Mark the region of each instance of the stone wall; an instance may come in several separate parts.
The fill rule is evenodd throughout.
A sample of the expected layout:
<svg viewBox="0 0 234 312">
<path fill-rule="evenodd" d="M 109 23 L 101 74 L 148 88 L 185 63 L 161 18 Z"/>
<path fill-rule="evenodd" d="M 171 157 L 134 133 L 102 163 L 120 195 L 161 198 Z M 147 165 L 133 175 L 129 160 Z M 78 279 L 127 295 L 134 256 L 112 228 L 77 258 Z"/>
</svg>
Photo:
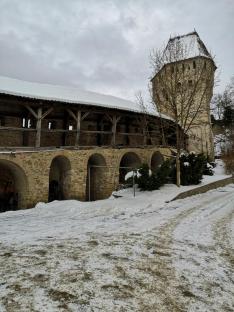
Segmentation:
<svg viewBox="0 0 234 312">
<path fill-rule="evenodd" d="M 63 149 L 31 151 L 16 151 L 12 153 L 8 152 L 0 153 L 0 165 L 10 171 L 14 177 L 18 185 L 24 185 L 19 190 L 21 200 L 20 208 L 27 208 L 32 207 L 39 201 L 48 202 L 50 168 L 53 159 L 58 156 L 62 156 L 69 161 L 70 165 L 69 172 L 69 189 L 66 189 L 66 199 L 72 199 L 87 200 L 87 194 L 86 188 L 87 184 L 87 167 L 89 159 L 93 154 L 99 154 L 104 158 L 106 166 L 105 174 L 96 179 L 96 182 L 99 186 L 99 191 L 98 199 L 107 198 L 118 185 L 119 179 L 119 168 L 122 157 L 129 152 L 135 153 L 140 159 L 142 163 L 147 163 L 151 166 L 151 160 L 154 153 L 158 150 L 165 158 L 170 157 L 171 153 L 168 148 L 162 148 L 151 147 L 147 148 L 123 148 L 119 149 L 107 148 L 102 148 L 75 150 L 65 150 Z"/>
<path fill-rule="evenodd" d="M 227 178 L 210 183 L 202 186 L 197 187 L 188 191 L 183 192 L 176 196 L 173 200 L 183 199 L 189 197 L 207 192 L 213 189 L 226 186 L 226 185 L 234 183 L 234 177 L 230 177 L 228 178 Z"/>
</svg>

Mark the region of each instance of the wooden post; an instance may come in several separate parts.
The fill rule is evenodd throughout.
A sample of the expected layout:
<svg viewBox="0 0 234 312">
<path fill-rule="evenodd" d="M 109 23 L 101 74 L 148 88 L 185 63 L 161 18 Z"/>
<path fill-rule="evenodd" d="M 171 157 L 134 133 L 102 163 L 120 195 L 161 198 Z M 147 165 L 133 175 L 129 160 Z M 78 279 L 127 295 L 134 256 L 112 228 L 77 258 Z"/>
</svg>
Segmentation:
<svg viewBox="0 0 234 312">
<path fill-rule="evenodd" d="M 76 131 L 77 129 L 76 136 L 75 146 L 79 146 L 80 133 L 81 127 L 81 112 L 79 109 L 77 112 L 76 120 L 77 124 Z"/>
<path fill-rule="evenodd" d="M 41 130 L 42 114 L 42 108 L 38 108 L 37 115 L 36 131 L 36 143 L 35 145 L 36 147 L 40 147 L 41 143 Z"/>
<path fill-rule="evenodd" d="M 116 132 L 117 124 L 119 121 L 121 117 L 122 116 L 118 116 L 118 117 L 115 115 L 113 115 L 112 119 L 111 117 L 112 125 L 112 138 L 111 145 L 114 146 L 116 145 Z"/>
<path fill-rule="evenodd" d="M 67 109 L 67 111 L 72 118 L 76 121 L 76 133 L 75 146 L 78 146 L 79 144 L 80 135 L 81 131 L 81 122 L 88 116 L 90 112 L 85 112 L 82 117 L 82 114 L 80 110 L 77 110 L 77 114 L 75 115 L 73 111 L 71 109 Z"/>
<path fill-rule="evenodd" d="M 42 112 L 42 107 L 39 107 L 37 111 L 37 114 L 29 105 L 25 105 L 25 106 L 35 118 L 36 120 L 36 140 L 35 145 L 36 147 L 40 147 L 41 143 L 41 127 L 42 119 L 43 119 L 49 114 L 53 111 L 53 107 L 49 108 L 43 115 Z"/>
<path fill-rule="evenodd" d="M 147 137 L 145 128 L 143 128 L 143 145 L 146 146 L 147 144 Z"/>
<path fill-rule="evenodd" d="M 111 145 L 115 146 L 116 142 L 116 128 L 117 122 L 116 115 L 114 115 L 112 119 L 112 138 Z"/>
</svg>

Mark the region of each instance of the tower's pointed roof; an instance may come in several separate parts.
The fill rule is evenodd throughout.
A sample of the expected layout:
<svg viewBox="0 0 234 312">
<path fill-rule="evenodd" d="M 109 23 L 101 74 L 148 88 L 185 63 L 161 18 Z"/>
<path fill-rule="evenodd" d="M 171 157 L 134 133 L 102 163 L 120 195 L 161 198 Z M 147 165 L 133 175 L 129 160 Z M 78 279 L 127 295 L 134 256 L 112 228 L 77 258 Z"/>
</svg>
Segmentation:
<svg viewBox="0 0 234 312">
<path fill-rule="evenodd" d="M 183 35 L 170 38 L 165 49 L 164 54 L 164 64 L 183 60 L 201 56 L 201 57 L 205 57 L 210 59 L 213 60 L 212 56 L 211 55 L 208 51 L 205 45 L 201 39 L 196 31 L 193 31 L 193 32 Z"/>
</svg>

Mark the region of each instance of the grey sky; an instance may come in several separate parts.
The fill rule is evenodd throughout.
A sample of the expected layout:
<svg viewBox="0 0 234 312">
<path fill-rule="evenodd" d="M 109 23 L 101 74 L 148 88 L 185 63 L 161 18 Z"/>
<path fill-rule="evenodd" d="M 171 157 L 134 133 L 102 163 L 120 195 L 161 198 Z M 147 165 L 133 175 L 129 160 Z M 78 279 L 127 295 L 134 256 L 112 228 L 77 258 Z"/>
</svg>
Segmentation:
<svg viewBox="0 0 234 312">
<path fill-rule="evenodd" d="M 234 22 L 234 0 L 110 0 L 0 0 L 0 75 L 32 81 L 57 84 L 72 85 L 102 93 L 106 93 L 134 100 L 136 91 L 141 90 L 146 91 L 151 71 L 149 64 L 149 54 L 152 49 L 161 47 L 168 40 L 171 35 L 189 33 L 195 28 L 208 48 L 215 56 L 215 60 L 219 68 L 221 81 L 217 91 L 222 91 L 234 73 L 234 42 L 233 38 Z"/>
</svg>

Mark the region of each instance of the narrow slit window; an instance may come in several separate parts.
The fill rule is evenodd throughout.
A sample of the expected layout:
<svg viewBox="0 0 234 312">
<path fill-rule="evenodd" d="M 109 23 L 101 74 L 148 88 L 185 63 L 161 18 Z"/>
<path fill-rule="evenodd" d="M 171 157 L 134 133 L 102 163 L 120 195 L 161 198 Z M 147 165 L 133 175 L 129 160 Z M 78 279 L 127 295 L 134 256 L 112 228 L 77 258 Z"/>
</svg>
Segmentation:
<svg viewBox="0 0 234 312">
<path fill-rule="evenodd" d="M 23 118 L 22 121 L 22 127 L 25 128 L 26 126 L 26 118 Z"/>
<path fill-rule="evenodd" d="M 28 119 L 27 124 L 27 128 L 31 128 L 31 119 Z"/>
</svg>

